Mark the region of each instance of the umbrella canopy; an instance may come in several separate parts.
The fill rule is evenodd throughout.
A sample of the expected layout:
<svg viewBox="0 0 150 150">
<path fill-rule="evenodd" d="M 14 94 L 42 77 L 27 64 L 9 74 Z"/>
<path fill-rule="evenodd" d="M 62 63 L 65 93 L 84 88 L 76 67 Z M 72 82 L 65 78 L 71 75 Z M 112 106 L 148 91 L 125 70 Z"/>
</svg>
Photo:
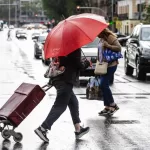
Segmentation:
<svg viewBox="0 0 150 150">
<path fill-rule="evenodd" d="M 48 58 L 61 56 L 65 56 L 79 48 L 86 44 L 87 44 L 93 41 L 99 33 L 105 29 L 108 25 L 105 20 L 103 16 L 96 15 L 96 14 L 85 13 L 83 14 L 75 15 L 68 18 L 62 21 L 56 26 L 53 28 L 47 37 L 45 43 L 44 48 L 45 58 Z"/>
</svg>

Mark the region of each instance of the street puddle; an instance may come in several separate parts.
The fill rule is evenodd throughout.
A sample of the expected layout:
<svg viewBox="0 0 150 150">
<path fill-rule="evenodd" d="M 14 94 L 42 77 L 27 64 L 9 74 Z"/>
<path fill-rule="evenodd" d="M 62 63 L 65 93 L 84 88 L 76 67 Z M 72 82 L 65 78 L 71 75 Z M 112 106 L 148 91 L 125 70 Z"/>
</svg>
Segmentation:
<svg viewBox="0 0 150 150">
<path fill-rule="evenodd" d="M 109 117 L 109 118 L 106 119 L 105 122 L 106 125 L 111 124 L 140 124 L 140 121 L 136 120 L 114 120 Z"/>
</svg>

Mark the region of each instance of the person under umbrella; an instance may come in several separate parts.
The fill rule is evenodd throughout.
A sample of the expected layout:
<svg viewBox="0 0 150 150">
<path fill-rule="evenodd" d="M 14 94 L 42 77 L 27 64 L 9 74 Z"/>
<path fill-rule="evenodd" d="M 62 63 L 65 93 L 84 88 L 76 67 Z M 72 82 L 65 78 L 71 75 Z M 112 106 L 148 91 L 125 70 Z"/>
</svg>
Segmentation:
<svg viewBox="0 0 150 150">
<path fill-rule="evenodd" d="M 79 83 L 79 78 L 80 70 L 88 68 L 90 66 L 90 62 L 86 59 L 82 63 L 81 58 L 81 49 L 80 47 L 93 41 L 100 32 L 108 26 L 104 19 L 104 17 L 92 14 L 79 14 L 81 15 L 72 16 L 62 21 L 56 26 L 52 29 L 47 38 L 44 46 L 45 58 L 49 58 L 58 57 L 59 63 L 58 63 L 60 68 L 63 67 L 64 69 L 63 73 L 51 78 L 51 83 L 56 88 L 57 94 L 54 104 L 51 109 L 47 117 L 41 125 L 36 130 L 35 128 L 35 133 L 45 142 L 49 142 L 47 135 L 47 131 L 50 130 L 54 122 L 61 116 L 68 106 L 71 114 L 72 119 L 75 129 L 75 135 L 76 139 L 81 138 L 84 134 L 88 133 L 90 128 L 88 127 L 83 128 L 80 124 L 79 109 L 79 104 L 76 96 L 73 91 L 73 86 Z M 57 66 L 53 67 L 57 69 Z M 93 30 L 93 25 L 95 27 Z"/>
<path fill-rule="evenodd" d="M 60 67 L 65 67 L 65 69 L 64 73 L 51 79 L 52 85 L 56 88 L 57 92 L 57 95 L 53 106 L 50 112 L 45 120 L 40 127 L 38 127 L 35 131 L 36 134 L 45 142 L 49 142 L 49 140 L 47 137 L 47 131 L 51 129 L 51 127 L 55 121 L 59 118 L 66 109 L 68 105 L 71 115 L 72 119 L 75 129 L 75 135 L 77 139 L 81 138 L 84 134 L 88 133 L 89 129 L 89 127 L 82 128 L 80 125 L 79 109 L 79 105 L 78 100 L 73 91 L 73 85 L 77 85 L 78 82 L 79 84 L 79 72 L 81 69 L 85 69 L 90 66 L 90 62 L 86 60 L 87 61 L 82 62 L 81 59 L 81 50 L 79 47 L 79 49 L 71 53 L 65 57 L 59 57 L 60 65 Z"/>
</svg>

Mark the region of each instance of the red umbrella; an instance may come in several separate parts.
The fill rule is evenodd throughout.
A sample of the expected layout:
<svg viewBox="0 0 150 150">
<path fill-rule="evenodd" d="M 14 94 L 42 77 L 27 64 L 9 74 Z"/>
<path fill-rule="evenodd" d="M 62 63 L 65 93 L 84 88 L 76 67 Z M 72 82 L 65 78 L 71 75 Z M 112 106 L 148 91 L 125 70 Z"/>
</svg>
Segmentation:
<svg viewBox="0 0 150 150">
<path fill-rule="evenodd" d="M 108 25 L 105 20 L 104 17 L 94 14 L 86 13 L 83 14 L 75 15 L 68 18 L 62 21 L 56 26 L 53 28 L 47 37 L 45 43 L 44 47 L 45 57 L 46 58 L 56 57 L 61 56 L 65 56 L 79 48 L 93 41 L 99 33 L 105 29 Z"/>
</svg>

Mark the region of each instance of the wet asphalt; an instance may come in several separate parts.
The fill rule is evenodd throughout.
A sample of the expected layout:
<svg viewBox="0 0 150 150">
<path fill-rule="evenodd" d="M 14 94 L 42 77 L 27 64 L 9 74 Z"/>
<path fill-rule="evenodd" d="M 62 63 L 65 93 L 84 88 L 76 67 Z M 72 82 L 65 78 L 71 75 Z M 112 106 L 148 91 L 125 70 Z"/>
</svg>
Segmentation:
<svg viewBox="0 0 150 150">
<path fill-rule="evenodd" d="M 148 76 L 146 82 L 136 81 L 135 75 L 128 77 L 124 75 L 123 64 L 123 59 L 121 59 L 115 77 L 115 81 L 111 88 L 116 102 L 120 108 L 112 117 L 108 117 L 98 116 L 98 112 L 103 108 L 103 101 L 91 100 L 87 100 L 85 96 L 85 85 L 78 88 L 73 88 L 79 100 L 80 106 L 80 116 L 83 124 L 90 127 L 90 132 L 81 139 L 79 140 L 75 140 L 74 129 L 68 109 L 66 111 L 54 124 L 48 135 L 50 141 L 49 145 L 42 142 L 34 133 L 34 129 L 38 127 L 46 117 L 52 106 L 55 98 L 56 92 L 54 88 L 50 89 L 44 99 L 20 125 L 16 129 L 17 132 L 21 132 L 24 137 L 22 143 L 15 143 L 12 137 L 8 140 L 4 140 L 0 135 L 0 150 L 149 150 L 150 148 L 150 80 Z M 0 31 L 0 108 L 13 93 L 16 88 L 23 82 L 34 83 L 42 86 L 48 82 L 43 76 L 47 68 L 42 62 L 41 59 L 34 59 L 34 44 L 30 36 L 30 31 L 28 31 L 29 35 L 28 40 L 17 40 L 14 36 L 14 31 L 12 41 L 7 41 L 7 31 Z M 86 78 L 82 78 L 82 80 L 86 80 Z"/>
</svg>

